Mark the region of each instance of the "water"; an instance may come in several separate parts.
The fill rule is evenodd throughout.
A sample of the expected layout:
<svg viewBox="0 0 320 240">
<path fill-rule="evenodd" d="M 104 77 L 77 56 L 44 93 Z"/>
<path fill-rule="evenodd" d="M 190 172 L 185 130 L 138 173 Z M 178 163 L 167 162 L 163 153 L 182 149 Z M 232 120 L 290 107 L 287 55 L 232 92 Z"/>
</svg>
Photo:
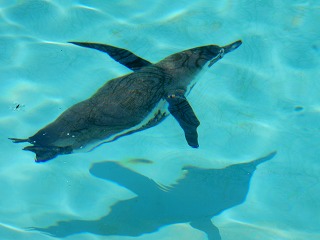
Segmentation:
<svg viewBox="0 0 320 240">
<path fill-rule="evenodd" d="M 1 162 L 0 179 L 0 238 L 5 240 L 18 239 L 60 239 L 28 228 L 34 227 L 67 239 L 114 239 L 118 240 L 133 239 L 145 240 L 182 239 L 208 240 L 218 239 L 217 228 L 223 240 L 244 239 L 315 240 L 320 238 L 319 224 L 320 219 L 319 138 L 320 121 L 319 74 L 320 32 L 318 28 L 320 4 L 316 1 L 226 1 L 147 1 L 74 1 L 69 0 L 41 1 L 17 1 L 1 0 L 0 5 L 0 76 L 1 82 L 0 109 Z M 103 53 L 70 45 L 67 41 L 94 41 L 126 48 L 155 63 L 170 54 L 193 47 L 209 44 L 224 45 L 242 38 L 243 45 L 204 73 L 188 97 L 202 125 L 198 128 L 200 148 L 195 150 L 188 146 L 176 121 L 171 116 L 156 127 L 125 137 L 86 153 L 61 156 L 43 164 L 33 163 L 34 153 L 20 150 L 24 145 L 12 144 L 7 137 L 28 137 L 53 120 L 70 106 L 92 95 L 105 81 L 130 72 Z M 253 160 L 266 159 L 253 170 Z M 277 155 L 267 155 L 275 151 Z"/>
</svg>

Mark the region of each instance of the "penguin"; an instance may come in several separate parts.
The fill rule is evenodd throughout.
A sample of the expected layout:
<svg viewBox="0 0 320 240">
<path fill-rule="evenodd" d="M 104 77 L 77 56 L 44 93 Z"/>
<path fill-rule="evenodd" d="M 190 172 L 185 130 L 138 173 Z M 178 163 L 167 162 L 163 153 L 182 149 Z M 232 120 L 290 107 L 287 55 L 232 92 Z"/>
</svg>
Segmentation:
<svg viewBox="0 0 320 240">
<path fill-rule="evenodd" d="M 57 119 L 40 130 L 32 136 L 24 139 L 14 138 L 8 138 L 15 143 L 27 142 L 32 144 L 22 149 L 36 153 L 35 162 L 44 162 L 52 159 L 59 155 L 75 153 L 86 149 L 90 150 L 104 143 L 111 142 L 121 137 L 158 125 L 170 114 L 176 119 L 184 132 L 188 145 L 194 148 L 199 148 L 197 127 L 201 124 L 186 97 L 197 81 L 197 76 L 203 68 L 211 66 L 224 57 L 224 55 L 235 50 L 241 45 L 243 41 L 239 40 L 222 47 L 215 45 L 207 45 L 193 48 L 173 54 L 154 64 L 125 49 L 104 44 L 88 42 L 69 42 L 72 44 L 83 47 L 95 49 L 106 53 L 116 61 L 130 69 L 131 73 L 108 81 L 89 98 L 72 106 L 62 113 Z"/>
</svg>

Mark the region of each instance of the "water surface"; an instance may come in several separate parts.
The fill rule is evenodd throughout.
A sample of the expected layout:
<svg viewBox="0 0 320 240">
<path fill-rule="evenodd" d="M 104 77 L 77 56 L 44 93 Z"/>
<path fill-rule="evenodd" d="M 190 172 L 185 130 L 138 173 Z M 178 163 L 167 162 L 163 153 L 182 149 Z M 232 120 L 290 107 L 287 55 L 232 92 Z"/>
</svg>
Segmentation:
<svg viewBox="0 0 320 240">
<path fill-rule="evenodd" d="M 190 223 L 194 213 L 208 218 L 219 231 L 223 240 L 246 239 L 315 240 L 320 238 L 319 224 L 320 218 L 319 140 L 320 118 L 319 75 L 320 33 L 318 26 L 320 6 L 318 2 L 301 0 L 289 1 L 211 1 L 153 1 L 149 0 L 127 1 L 42 0 L 18 1 L 3 0 L 0 5 L 0 115 L 1 156 L 0 185 L 0 238 L 5 240 L 22 239 L 59 239 L 27 228 L 53 229 L 57 222 L 77 223 L 68 229 L 58 228 L 61 234 L 72 232 L 66 239 L 113 239 L 120 240 L 133 239 L 142 240 L 185 239 L 204 240 L 208 238 L 204 230 L 211 231 L 211 240 L 215 238 L 207 221 L 199 225 Z M 105 43 L 125 48 L 152 62 L 157 62 L 168 55 L 185 49 L 208 44 L 224 45 L 242 38 L 243 45 L 204 73 L 188 97 L 202 125 L 198 128 L 200 149 L 192 149 L 186 143 L 180 128 L 172 116 L 156 127 L 123 138 L 87 153 L 62 156 L 44 164 L 35 164 L 32 152 L 21 151 L 22 145 L 12 144 L 7 137 L 28 137 L 53 120 L 70 106 L 90 96 L 107 80 L 126 74 L 130 71 L 102 53 L 70 45 L 67 41 L 88 41 Z M 265 156 L 276 150 L 276 156 L 259 165 L 253 173 L 241 165 Z M 212 214 L 209 210 L 217 208 L 219 202 L 232 200 L 241 189 L 239 204 L 222 207 L 223 211 Z M 243 184 L 235 185 L 230 180 L 244 171 L 251 173 L 250 182 L 239 176 Z M 170 207 L 170 221 L 157 210 Z M 239 163 L 241 167 L 230 173 L 225 169 Z M 88 231 L 82 234 L 79 226 Z M 132 228 L 123 228 L 127 222 Z M 214 200 L 203 196 L 214 196 Z M 104 170 L 99 173 L 97 166 Z M 112 224 L 105 219 L 113 219 Z"/>
</svg>

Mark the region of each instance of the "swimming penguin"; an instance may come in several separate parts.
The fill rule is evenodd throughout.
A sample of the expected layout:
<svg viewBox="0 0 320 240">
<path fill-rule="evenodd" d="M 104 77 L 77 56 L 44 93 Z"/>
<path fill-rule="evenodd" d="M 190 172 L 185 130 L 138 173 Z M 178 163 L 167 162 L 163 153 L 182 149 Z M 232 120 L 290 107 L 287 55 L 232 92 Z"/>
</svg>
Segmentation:
<svg viewBox="0 0 320 240">
<path fill-rule="evenodd" d="M 178 122 L 184 132 L 187 143 L 194 148 L 199 148 L 197 129 L 200 123 L 186 97 L 194 85 L 198 73 L 206 66 L 210 67 L 228 53 L 236 49 L 242 44 L 241 39 L 226 46 L 209 45 L 197 47 L 173 54 L 154 64 L 142 58 L 127 50 L 104 44 L 84 42 L 69 42 L 79 46 L 95 49 L 106 53 L 115 60 L 133 71 L 132 73 L 110 80 L 106 83 L 91 97 L 72 106 L 64 112 L 53 122 L 41 129 L 34 135 L 26 139 L 10 138 L 14 143 L 27 142 L 33 145 L 24 148 L 24 150 L 31 151 L 36 154 L 35 162 L 43 162 L 54 158 L 58 155 L 69 154 L 88 148 L 92 149 L 104 143 L 113 141 L 123 136 L 155 126 L 171 113 Z"/>
</svg>

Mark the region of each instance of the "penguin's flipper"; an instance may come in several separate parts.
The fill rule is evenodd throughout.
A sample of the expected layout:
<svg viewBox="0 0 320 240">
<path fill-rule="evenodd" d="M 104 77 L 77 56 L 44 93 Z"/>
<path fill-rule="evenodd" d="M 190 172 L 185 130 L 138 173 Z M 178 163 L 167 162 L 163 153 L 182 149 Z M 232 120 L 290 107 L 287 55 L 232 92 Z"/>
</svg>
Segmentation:
<svg viewBox="0 0 320 240">
<path fill-rule="evenodd" d="M 169 94 L 166 98 L 169 104 L 169 108 L 168 109 L 169 111 L 174 117 L 178 122 L 184 131 L 185 135 L 185 137 L 189 145 L 194 148 L 198 148 L 199 146 L 198 141 L 198 137 L 197 128 L 200 124 L 200 123 L 195 114 L 192 108 L 188 102 L 184 95 L 176 94 Z"/>
<path fill-rule="evenodd" d="M 130 69 L 134 71 L 140 70 L 142 68 L 150 65 L 153 64 L 144 59 L 125 49 L 119 48 L 109 45 L 97 43 L 83 42 L 68 42 L 79 46 L 95 49 L 106 53 L 112 58 L 116 61 Z"/>
</svg>

